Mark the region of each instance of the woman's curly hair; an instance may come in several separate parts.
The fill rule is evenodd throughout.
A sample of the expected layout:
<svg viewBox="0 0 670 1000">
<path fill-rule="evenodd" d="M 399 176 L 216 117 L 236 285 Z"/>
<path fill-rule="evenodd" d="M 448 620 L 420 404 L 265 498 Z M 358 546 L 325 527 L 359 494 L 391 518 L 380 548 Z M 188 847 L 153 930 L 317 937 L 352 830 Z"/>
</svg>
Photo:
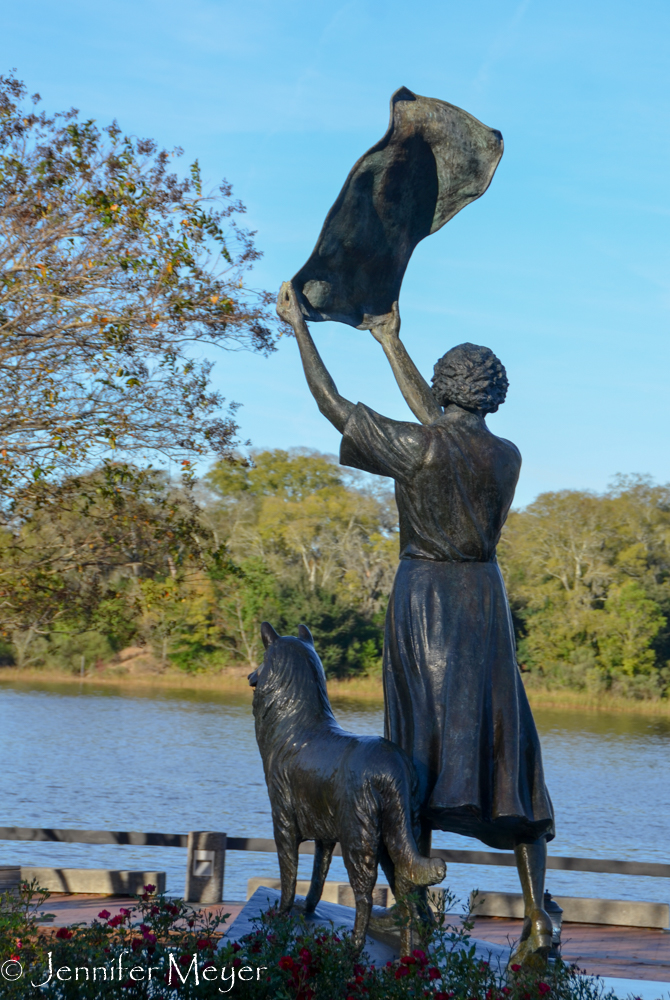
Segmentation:
<svg viewBox="0 0 670 1000">
<path fill-rule="evenodd" d="M 450 349 L 434 366 L 433 386 L 432 390 L 438 404 L 442 406 L 454 403 L 466 409 L 480 411 L 484 413 L 494 413 L 505 400 L 509 384 L 504 366 L 492 351 L 488 348 L 469 343 L 465 343 Z"/>
</svg>

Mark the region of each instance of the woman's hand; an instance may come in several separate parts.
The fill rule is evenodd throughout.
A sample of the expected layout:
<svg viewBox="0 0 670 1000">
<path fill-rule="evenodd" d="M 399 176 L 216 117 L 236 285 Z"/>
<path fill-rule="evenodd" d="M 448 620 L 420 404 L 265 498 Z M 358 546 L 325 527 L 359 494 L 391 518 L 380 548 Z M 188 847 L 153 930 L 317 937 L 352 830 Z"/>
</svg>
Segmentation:
<svg viewBox="0 0 670 1000">
<path fill-rule="evenodd" d="M 391 312 L 381 317 L 378 317 L 376 321 L 370 328 L 372 335 L 377 341 L 381 343 L 398 340 L 401 323 L 398 306 L 398 301 L 393 303 Z"/>
<path fill-rule="evenodd" d="M 291 325 L 295 331 L 296 326 L 302 326 L 304 323 L 304 317 L 301 310 L 294 287 L 290 281 L 282 282 L 277 301 L 276 310 L 280 318 Z"/>
</svg>

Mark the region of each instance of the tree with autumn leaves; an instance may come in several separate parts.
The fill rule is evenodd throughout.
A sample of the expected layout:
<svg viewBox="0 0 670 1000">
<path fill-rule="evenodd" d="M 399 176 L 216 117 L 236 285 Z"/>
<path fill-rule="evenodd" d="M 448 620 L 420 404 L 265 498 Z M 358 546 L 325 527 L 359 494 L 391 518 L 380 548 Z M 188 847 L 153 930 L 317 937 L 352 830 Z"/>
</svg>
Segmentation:
<svg viewBox="0 0 670 1000">
<path fill-rule="evenodd" d="M 210 385 L 212 362 L 201 357 L 202 348 L 247 349 L 265 354 L 273 350 L 277 328 L 269 293 L 251 289 L 247 272 L 259 256 L 251 233 L 238 222 L 245 209 L 225 181 L 211 194 L 204 191 L 198 162 L 180 174 L 175 170 L 181 150 L 163 151 L 151 140 L 129 136 L 114 122 L 102 128 L 73 110 L 49 115 L 14 75 L 0 77 L 0 543 L 3 551 L 0 598 L 5 629 L 25 625 L 31 592 L 50 599 L 33 602 L 34 627 L 44 630 L 53 619 L 67 589 L 67 571 L 85 572 L 84 552 L 70 546 L 66 561 L 53 558 L 52 545 L 41 551 L 21 543 L 22 526 L 45 511 L 57 534 L 59 518 L 88 517 L 92 535 L 111 535 L 120 521 L 137 524 L 139 502 L 143 528 L 156 531 L 161 546 L 202 554 L 203 530 L 194 531 L 196 516 L 189 490 L 194 460 L 230 456 L 237 430 L 234 403 L 226 403 Z M 159 489 L 156 462 L 181 471 L 183 480 L 176 491 L 164 478 Z"/>
<path fill-rule="evenodd" d="M 137 462 L 160 455 L 189 462 L 201 454 L 228 454 L 237 428 L 231 408 L 221 417 L 222 398 L 210 388 L 211 361 L 195 359 L 194 346 L 241 347 L 268 353 L 274 342 L 271 295 L 253 292 L 245 283 L 247 271 L 259 255 L 251 234 L 235 220 L 244 210 L 225 181 L 212 196 L 205 195 L 197 162 L 181 178 L 173 171 L 179 151 L 160 151 L 153 141 L 127 136 L 116 123 L 101 128 L 72 111 L 53 115 L 38 111 L 37 95 L 27 102 L 24 86 L 12 77 L 0 79 L 0 380 L 3 495 L 11 499 L 41 480 L 57 483 L 60 475 L 97 464 L 109 457 Z"/>
</svg>

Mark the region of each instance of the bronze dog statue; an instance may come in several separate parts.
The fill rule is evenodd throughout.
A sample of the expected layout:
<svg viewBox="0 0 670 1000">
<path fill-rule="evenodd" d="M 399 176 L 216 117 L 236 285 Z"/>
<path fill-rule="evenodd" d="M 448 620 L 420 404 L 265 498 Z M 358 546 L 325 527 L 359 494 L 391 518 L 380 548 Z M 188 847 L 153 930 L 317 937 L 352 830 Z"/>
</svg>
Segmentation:
<svg viewBox="0 0 670 1000">
<path fill-rule="evenodd" d="M 306 840 L 315 840 L 314 868 L 305 907 L 311 913 L 320 899 L 335 845 L 339 841 L 356 904 L 353 940 L 358 951 L 363 947 L 372 909 L 372 894 L 380 863 L 399 902 L 413 892 L 442 881 L 446 868 L 443 861 L 420 856 L 415 842 L 420 828 L 416 776 L 409 757 L 397 746 L 382 737 L 358 736 L 343 731 L 333 716 L 327 693 L 325 674 L 308 628 L 300 624 L 299 637 L 279 636 L 270 624 L 263 623 L 261 631 L 266 651 L 263 664 L 248 677 L 254 689 L 253 706 L 256 733 L 269 792 L 281 879 L 281 911 L 288 911 L 294 906 L 299 844 Z M 410 938 L 407 930 L 400 945 L 406 950 Z"/>
</svg>

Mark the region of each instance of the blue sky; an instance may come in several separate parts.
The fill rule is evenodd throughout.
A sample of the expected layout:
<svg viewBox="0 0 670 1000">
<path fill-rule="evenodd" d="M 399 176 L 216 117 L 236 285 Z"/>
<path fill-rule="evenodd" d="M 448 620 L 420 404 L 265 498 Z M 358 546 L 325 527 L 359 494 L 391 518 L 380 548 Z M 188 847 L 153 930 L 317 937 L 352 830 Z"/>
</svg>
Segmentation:
<svg viewBox="0 0 670 1000">
<path fill-rule="evenodd" d="M 467 0 L 321 2 L 317 0 L 189 0 L 109 0 L 105 3 L 26 0 L 3 10 L 0 71 L 13 67 L 50 110 L 74 105 L 103 124 L 116 117 L 124 130 L 185 148 L 185 160 L 198 157 L 211 184 L 226 176 L 244 203 L 264 256 L 254 273 L 253 284 L 273 289 L 298 270 L 310 253 L 326 213 L 354 162 L 387 128 L 389 96 L 400 86 L 459 105 L 504 134 L 506 152 L 488 193 L 418 247 L 409 265 L 400 300 L 404 340 L 424 375 L 448 347 L 467 340 L 490 346 L 506 364 L 511 384 L 508 402 L 489 422 L 494 432 L 513 439 L 525 457 L 516 503 L 525 504 L 542 491 L 566 488 L 603 489 L 615 473 L 649 473 L 662 483 L 670 479 L 669 309 L 670 5 L 659 0 Z M 215 379 L 226 395 L 241 402 L 242 433 L 258 447 L 306 446 L 335 453 L 340 437 L 319 414 L 304 384 L 294 340 L 284 339 L 273 357 L 221 353 Z M 380 350 L 369 334 L 337 324 L 319 324 L 313 332 L 342 394 L 401 420 L 409 416 Z"/>
</svg>

